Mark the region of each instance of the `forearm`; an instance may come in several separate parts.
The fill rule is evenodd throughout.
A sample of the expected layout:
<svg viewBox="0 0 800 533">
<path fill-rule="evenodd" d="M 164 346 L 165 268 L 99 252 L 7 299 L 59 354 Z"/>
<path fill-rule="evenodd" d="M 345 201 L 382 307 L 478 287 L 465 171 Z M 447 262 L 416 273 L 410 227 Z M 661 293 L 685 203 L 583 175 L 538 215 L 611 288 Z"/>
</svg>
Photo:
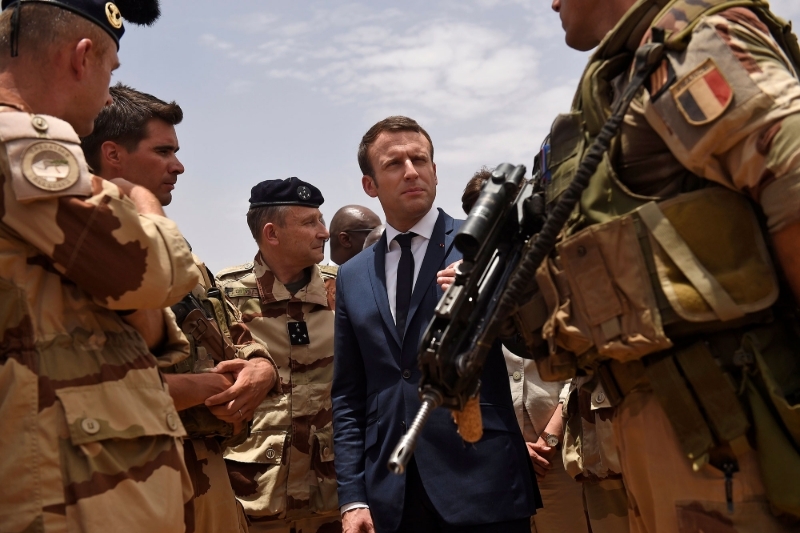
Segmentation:
<svg viewBox="0 0 800 533">
<path fill-rule="evenodd" d="M 166 333 L 163 314 L 162 310 L 140 310 L 133 313 L 123 316 L 123 320 L 139 332 L 145 341 L 148 347 L 151 351 L 155 350 L 163 345 L 165 339 Z"/>
<path fill-rule="evenodd" d="M 204 403 L 207 398 L 228 389 L 232 383 L 232 379 L 225 374 L 218 374 L 208 373 L 206 374 L 164 374 L 164 378 L 168 385 L 170 394 L 175 404 L 176 410 L 181 411 Z"/>
</svg>

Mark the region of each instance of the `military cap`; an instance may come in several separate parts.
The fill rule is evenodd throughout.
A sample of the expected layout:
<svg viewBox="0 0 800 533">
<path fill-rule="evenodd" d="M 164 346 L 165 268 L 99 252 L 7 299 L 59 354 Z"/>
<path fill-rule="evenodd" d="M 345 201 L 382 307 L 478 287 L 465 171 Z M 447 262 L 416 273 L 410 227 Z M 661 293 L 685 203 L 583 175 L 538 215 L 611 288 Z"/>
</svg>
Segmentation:
<svg viewBox="0 0 800 533">
<path fill-rule="evenodd" d="M 325 202 L 320 190 L 316 187 L 295 177 L 291 177 L 283 180 L 266 180 L 251 188 L 250 208 L 270 206 L 291 205 L 318 207 Z"/>
<path fill-rule="evenodd" d="M 119 48 L 119 41 L 124 33 L 123 19 L 138 25 L 151 25 L 160 15 L 159 0 L 116 0 L 112 2 L 105 0 L 2 0 L 1 9 L 12 7 L 16 10 L 11 21 L 18 36 L 19 28 L 19 21 L 22 16 L 22 9 L 25 4 L 35 3 L 52 5 L 72 12 L 95 23 L 101 27 L 112 37 Z M 12 56 L 16 55 L 13 51 L 16 43 L 12 43 Z"/>
</svg>

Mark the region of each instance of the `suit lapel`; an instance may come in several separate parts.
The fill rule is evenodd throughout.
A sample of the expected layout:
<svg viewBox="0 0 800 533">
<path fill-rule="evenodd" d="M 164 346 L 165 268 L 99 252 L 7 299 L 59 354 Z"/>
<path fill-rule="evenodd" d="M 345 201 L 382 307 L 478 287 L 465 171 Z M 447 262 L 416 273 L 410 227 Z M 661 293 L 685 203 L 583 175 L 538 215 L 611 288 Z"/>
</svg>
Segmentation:
<svg viewBox="0 0 800 533">
<path fill-rule="evenodd" d="M 373 248 L 374 260 L 370 262 L 369 275 L 370 280 L 377 307 L 384 322 L 398 346 L 402 346 L 389 305 L 385 275 L 385 259 L 387 248 L 386 234 L 385 231 L 381 238 Z"/>
<path fill-rule="evenodd" d="M 452 245 L 454 236 L 453 227 L 454 220 L 439 208 L 439 215 L 433 230 L 420 271 L 418 275 L 412 295 L 409 312 L 406 324 L 406 331 L 426 293 L 435 282 L 437 272 L 443 268 L 443 263 Z"/>
</svg>

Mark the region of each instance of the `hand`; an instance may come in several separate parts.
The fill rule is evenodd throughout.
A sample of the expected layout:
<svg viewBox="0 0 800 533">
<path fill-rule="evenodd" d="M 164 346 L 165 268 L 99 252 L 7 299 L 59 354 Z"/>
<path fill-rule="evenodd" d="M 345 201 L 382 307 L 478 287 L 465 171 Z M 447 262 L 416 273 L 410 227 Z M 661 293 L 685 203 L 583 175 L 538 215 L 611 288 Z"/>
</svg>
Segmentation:
<svg viewBox="0 0 800 533">
<path fill-rule="evenodd" d="M 137 210 L 140 214 L 153 214 L 161 216 L 166 216 L 159 201 L 153 193 L 144 187 L 137 185 L 123 178 L 115 178 L 108 180 L 115 185 L 134 202 Z"/>
<path fill-rule="evenodd" d="M 366 508 L 357 508 L 347 511 L 342 517 L 342 527 L 343 533 L 374 533 L 375 531 L 371 515 L 370 510 Z"/>
<path fill-rule="evenodd" d="M 162 374 L 169 387 L 169 392 L 174 402 L 177 411 L 181 411 L 197 405 L 203 404 L 206 399 L 228 389 L 234 382 L 234 377 L 230 374 L 225 373 L 221 374 L 188 374 Z"/>
<path fill-rule="evenodd" d="M 536 443 L 526 442 L 529 454 L 538 480 L 541 481 L 552 467 L 552 459 L 558 448 L 552 448 L 546 445 L 540 436 Z"/>
<path fill-rule="evenodd" d="M 450 265 L 445 269 L 437 273 L 437 282 L 441 287 L 443 291 L 446 291 L 449 287 L 455 280 L 456 273 L 454 268 L 463 261 L 460 260 L 455 262 Z"/>
<path fill-rule="evenodd" d="M 222 361 L 213 369 L 212 373 L 229 373 L 234 376 L 235 382 L 229 389 L 206 399 L 205 404 L 217 418 L 230 423 L 240 423 L 252 419 L 255 410 L 262 402 L 270 390 L 274 387 L 277 376 L 274 367 L 271 362 L 263 358 L 254 358 L 250 360 L 237 359 Z"/>
</svg>

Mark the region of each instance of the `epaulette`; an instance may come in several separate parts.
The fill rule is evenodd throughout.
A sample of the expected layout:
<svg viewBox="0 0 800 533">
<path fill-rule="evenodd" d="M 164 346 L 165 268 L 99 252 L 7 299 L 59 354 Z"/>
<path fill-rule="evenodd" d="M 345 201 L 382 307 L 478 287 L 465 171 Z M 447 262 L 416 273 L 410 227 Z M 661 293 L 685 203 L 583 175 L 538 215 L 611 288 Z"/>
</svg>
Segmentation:
<svg viewBox="0 0 800 533">
<path fill-rule="evenodd" d="M 226 280 L 237 280 L 252 272 L 255 264 L 251 261 L 246 263 L 226 268 L 221 270 L 216 274 L 216 278 L 221 281 Z"/>
<path fill-rule="evenodd" d="M 92 196 L 92 178 L 80 147 L 80 140 L 72 127 L 66 122 L 58 118 L 45 115 L 33 115 L 25 112 L 5 111 L 0 114 L 0 142 L 6 145 L 13 189 L 17 200 L 23 202 L 62 196 Z"/>
<path fill-rule="evenodd" d="M 326 280 L 329 279 L 336 279 L 338 272 L 339 267 L 335 265 L 318 265 L 318 267 L 321 277 Z"/>
</svg>

